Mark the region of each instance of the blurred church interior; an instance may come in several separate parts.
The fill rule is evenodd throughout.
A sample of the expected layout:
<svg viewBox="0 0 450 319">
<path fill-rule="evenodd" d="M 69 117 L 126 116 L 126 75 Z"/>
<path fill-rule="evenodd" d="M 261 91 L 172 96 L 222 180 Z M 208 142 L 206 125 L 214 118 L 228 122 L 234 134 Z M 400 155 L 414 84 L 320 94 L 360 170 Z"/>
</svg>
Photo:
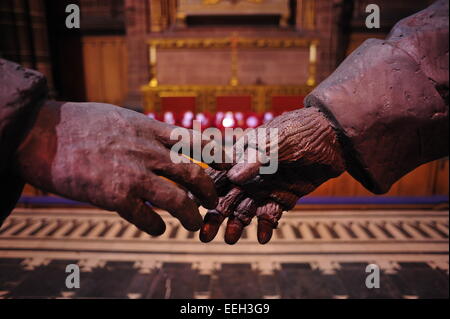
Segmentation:
<svg viewBox="0 0 450 319">
<path fill-rule="evenodd" d="M 114 215 L 43 192 L 30 186 L 26 187 L 19 205 L 0 230 L 0 297 L 11 298 L 41 297 L 46 298 L 308 298 L 448 298 L 448 158 L 422 165 L 397 182 L 386 195 L 374 196 L 347 174 L 331 180 L 300 201 L 295 211 L 286 214 L 271 243 L 265 247 L 257 245 L 254 225 L 248 228 L 242 241 L 233 247 L 226 246 L 219 237 L 210 245 L 201 244 L 196 235 L 185 231 L 169 218 L 168 231 L 160 239 L 150 238 Z M 230 127 L 253 128 L 282 113 L 302 107 L 303 98 L 324 79 L 357 47 L 368 38 L 384 38 L 397 21 L 427 7 L 432 0 L 390 1 L 386 0 L 33 0 L 1 0 L 0 5 L 0 56 L 44 73 L 48 78 L 52 97 L 59 100 L 104 102 L 130 108 L 162 121 L 190 128 L 194 119 L 201 121 L 203 127 Z M 64 268 L 69 260 L 81 265 L 86 284 L 76 291 L 64 289 Z M 365 265 L 378 263 L 382 270 L 382 288 L 376 291 L 364 287 Z M 381 9 L 381 25 L 379 29 L 366 29 L 366 5 L 377 3 Z M 81 10 L 81 29 L 65 28 L 67 4 L 78 4 Z M 42 279 L 49 276 L 56 279 L 40 286 Z M 251 278 L 243 283 L 238 278 Z"/>
</svg>

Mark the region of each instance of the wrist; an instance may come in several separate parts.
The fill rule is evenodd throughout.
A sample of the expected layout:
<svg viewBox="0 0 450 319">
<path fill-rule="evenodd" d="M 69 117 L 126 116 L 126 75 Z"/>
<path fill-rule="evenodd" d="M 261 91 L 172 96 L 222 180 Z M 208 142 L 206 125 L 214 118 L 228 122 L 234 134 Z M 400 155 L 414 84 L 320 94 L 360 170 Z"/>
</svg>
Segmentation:
<svg viewBox="0 0 450 319">
<path fill-rule="evenodd" d="M 15 168 L 24 181 L 40 188 L 47 188 L 51 183 L 51 165 L 54 157 L 57 151 L 57 146 L 56 127 L 59 121 L 59 103 L 55 102 L 47 101 L 39 110 L 35 120 L 32 126 L 17 149 L 15 155 Z"/>
<path fill-rule="evenodd" d="M 280 163 L 294 163 L 304 165 L 320 164 L 332 167 L 338 172 L 343 172 L 345 169 L 345 163 L 341 145 L 336 130 L 329 119 L 318 109 L 314 107 L 309 107 L 286 113 L 269 124 L 273 127 L 278 127 L 279 131 L 279 159 Z"/>
</svg>

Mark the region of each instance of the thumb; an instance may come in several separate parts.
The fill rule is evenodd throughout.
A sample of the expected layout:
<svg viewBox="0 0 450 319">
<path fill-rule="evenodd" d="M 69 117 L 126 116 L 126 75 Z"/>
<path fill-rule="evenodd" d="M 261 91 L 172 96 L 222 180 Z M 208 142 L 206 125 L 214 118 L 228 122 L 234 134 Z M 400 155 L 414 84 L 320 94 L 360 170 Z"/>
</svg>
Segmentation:
<svg viewBox="0 0 450 319">
<path fill-rule="evenodd" d="M 196 161 L 203 162 L 218 170 L 228 170 L 231 166 L 231 160 L 227 159 L 227 155 L 223 145 L 198 131 L 170 125 L 164 125 L 162 129 L 157 132 L 158 139 L 167 147 L 178 153 L 180 152 Z M 175 145 L 176 149 L 172 149 Z"/>
<path fill-rule="evenodd" d="M 259 160 L 256 152 L 246 152 L 244 161 L 242 162 L 240 161 L 231 168 L 228 172 L 227 176 L 230 181 L 235 184 L 239 185 L 243 185 L 249 182 L 255 178 L 259 174 L 259 170 L 262 164 Z"/>
</svg>

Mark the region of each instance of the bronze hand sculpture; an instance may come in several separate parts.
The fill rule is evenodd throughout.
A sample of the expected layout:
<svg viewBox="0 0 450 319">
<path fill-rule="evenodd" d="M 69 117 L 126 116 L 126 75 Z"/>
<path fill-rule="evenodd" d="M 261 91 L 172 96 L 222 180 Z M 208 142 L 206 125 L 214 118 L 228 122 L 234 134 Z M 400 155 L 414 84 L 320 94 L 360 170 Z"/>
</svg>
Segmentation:
<svg viewBox="0 0 450 319">
<path fill-rule="evenodd" d="M 299 197 L 306 195 L 322 183 L 346 170 L 369 190 L 378 194 L 386 193 L 393 183 L 407 173 L 422 164 L 448 155 L 449 75 L 448 24 L 449 0 L 439 0 L 426 9 L 399 22 L 385 40 L 369 39 L 357 49 L 325 80 L 308 95 L 304 102 L 306 109 L 282 115 L 267 125 L 280 128 L 280 164 L 278 172 L 271 176 L 258 173 L 259 163 L 238 163 L 227 173 L 210 171 L 218 189 L 220 199 L 218 207 L 207 214 L 200 236 L 203 241 L 212 241 L 223 219 L 229 218 L 224 240 L 231 245 L 238 240 L 244 228 L 254 216 L 258 216 L 258 241 L 264 244 L 269 240 L 283 210 L 291 209 Z"/>
<path fill-rule="evenodd" d="M 147 203 L 168 211 L 181 222 L 186 229 L 194 231 L 201 227 L 202 219 L 197 207 L 189 197 L 188 192 L 194 194 L 205 207 L 214 208 L 218 202 L 213 182 L 199 165 L 191 163 L 174 164 L 170 157 L 172 145 L 178 141 L 169 139 L 174 126 L 150 119 L 139 113 L 112 105 L 97 103 L 46 102 L 46 86 L 44 77 L 37 72 L 24 69 L 16 64 L 0 59 L 0 146 L 2 153 L 0 160 L 0 222 L 9 214 L 18 198 L 25 182 L 46 191 L 79 201 L 87 202 L 104 209 L 115 211 L 142 230 L 152 235 L 161 235 L 166 229 L 162 219 Z M 191 135 L 196 134 L 193 130 L 187 132 Z"/>
<path fill-rule="evenodd" d="M 316 108 L 308 108 L 286 113 L 263 125 L 264 128 L 278 128 L 279 136 L 279 169 L 274 175 L 263 175 L 258 173 L 262 162 L 254 162 L 238 163 L 225 174 L 210 168 L 208 172 L 215 182 L 220 196 L 219 203 L 215 210 L 210 210 L 205 217 L 205 221 L 200 234 L 200 239 L 205 242 L 211 241 L 217 233 L 219 227 L 223 220 L 228 217 L 228 221 L 225 236 L 225 241 L 230 244 L 236 243 L 242 234 L 243 228 L 251 222 L 252 218 L 256 216 L 258 220 L 258 241 L 263 244 L 270 240 L 273 229 L 276 228 L 283 211 L 292 209 L 299 198 L 311 192 L 322 183 L 329 179 L 340 175 L 345 169 L 343 157 L 337 136 L 328 119 Z M 259 149 L 265 146 L 258 145 Z"/>
</svg>

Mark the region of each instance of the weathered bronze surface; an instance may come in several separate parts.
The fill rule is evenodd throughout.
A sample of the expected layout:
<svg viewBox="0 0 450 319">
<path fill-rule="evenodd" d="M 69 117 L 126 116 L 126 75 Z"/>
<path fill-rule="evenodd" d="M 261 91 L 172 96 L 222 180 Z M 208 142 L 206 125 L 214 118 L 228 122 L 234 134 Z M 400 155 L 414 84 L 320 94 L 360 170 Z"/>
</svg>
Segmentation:
<svg viewBox="0 0 450 319">
<path fill-rule="evenodd" d="M 211 241 L 215 236 L 223 220 L 228 217 L 225 241 L 230 244 L 236 243 L 240 237 L 245 226 L 249 225 L 253 217 L 258 217 L 258 239 L 260 243 L 267 243 L 270 239 L 274 228 L 276 228 L 283 211 L 292 209 L 299 198 L 311 192 L 321 184 L 330 178 L 340 175 L 346 169 L 338 138 L 329 120 L 317 109 L 312 107 L 285 113 L 262 126 L 266 128 L 277 128 L 279 132 L 279 169 L 274 175 L 260 175 L 259 170 L 262 164 L 258 162 L 237 163 L 225 176 L 210 168 L 208 172 L 218 186 L 219 196 L 223 195 L 219 200 L 219 204 L 216 209 L 208 212 L 199 238 L 205 242 Z M 231 191 L 226 189 L 227 182 Z M 258 145 L 261 150 L 266 147 Z M 269 138 L 266 144 L 271 144 Z"/>
<path fill-rule="evenodd" d="M 148 118 L 142 114 L 112 105 L 98 103 L 44 102 L 46 94 L 45 79 L 40 73 L 24 69 L 11 62 L 0 60 L 0 146 L 2 151 L 0 172 L 1 218 L 5 219 L 16 203 L 25 182 L 46 191 L 76 200 L 90 203 L 104 209 L 116 211 L 124 218 L 151 235 L 161 235 L 165 230 L 165 224 L 146 202 L 166 210 L 179 219 L 185 228 L 192 231 L 198 230 L 202 222 L 201 216 L 193 200 L 188 197 L 187 191 L 192 192 L 205 207 L 214 208 L 218 202 L 213 182 L 199 165 L 192 163 L 174 164 L 170 158 L 171 146 L 179 141 L 169 139 L 174 127 Z M 183 189 L 172 183 L 168 179 L 179 184 Z M 192 131 L 188 131 L 193 142 Z"/>
<path fill-rule="evenodd" d="M 305 98 L 307 109 L 291 112 L 274 119 L 267 126 L 280 128 L 280 167 L 277 173 L 271 176 L 258 175 L 259 163 L 237 163 L 227 174 L 230 193 L 220 194 L 219 206 L 207 215 L 200 236 L 201 240 L 207 242 L 213 239 L 224 219 L 229 217 L 224 241 L 233 245 L 240 237 L 244 228 L 254 216 L 258 217 L 258 239 L 260 243 L 268 242 L 283 210 L 291 209 L 299 197 L 306 195 L 328 179 L 338 175 L 346 169 L 367 188 L 374 193 L 386 193 L 395 181 L 421 164 L 448 155 L 448 96 L 449 90 L 448 57 L 448 1 L 442 0 L 436 2 L 428 8 L 399 22 L 385 40 L 369 39 L 345 60 L 331 76 L 324 81 Z M 226 189 L 225 176 L 210 172 L 222 189 Z"/>
</svg>

